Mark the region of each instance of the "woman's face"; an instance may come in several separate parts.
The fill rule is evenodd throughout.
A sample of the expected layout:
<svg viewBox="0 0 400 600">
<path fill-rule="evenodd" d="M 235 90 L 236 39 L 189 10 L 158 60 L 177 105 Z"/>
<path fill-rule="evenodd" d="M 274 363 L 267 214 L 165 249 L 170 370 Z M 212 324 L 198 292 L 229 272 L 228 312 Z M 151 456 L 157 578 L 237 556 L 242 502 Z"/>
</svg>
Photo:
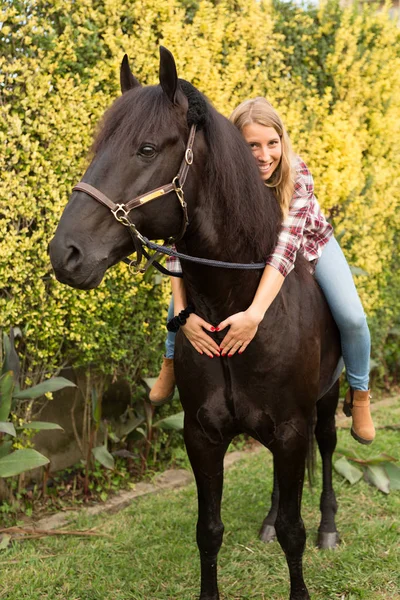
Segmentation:
<svg viewBox="0 0 400 600">
<path fill-rule="evenodd" d="M 261 177 L 263 181 L 267 181 L 278 167 L 282 154 L 282 147 L 281 138 L 273 127 L 267 127 L 254 122 L 243 127 L 242 134 L 251 149 L 258 166 Z"/>
</svg>

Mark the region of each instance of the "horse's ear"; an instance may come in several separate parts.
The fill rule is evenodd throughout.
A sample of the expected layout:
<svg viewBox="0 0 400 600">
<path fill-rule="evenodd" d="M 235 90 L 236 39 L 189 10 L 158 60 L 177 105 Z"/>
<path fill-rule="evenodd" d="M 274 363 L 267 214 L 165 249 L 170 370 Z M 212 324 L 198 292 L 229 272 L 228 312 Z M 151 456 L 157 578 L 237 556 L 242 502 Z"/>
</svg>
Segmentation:
<svg viewBox="0 0 400 600">
<path fill-rule="evenodd" d="M 135 87 L 142 86 L 139 82 L 133 75 L 130 69 L 129 62 L 127 54 L 125 54 L 122 61 L 120 71 L 120 81 L 121 89 L 122 93 L 124 93 Z"/>
<path fill-rule="evenodd" d="M 159 76 L 160 84 L 164 92 L 174 105 L 177 101 L 178 78 L 175 61 L 171 52 L 164 47 L 160 45 L 160 61 Z"/>
</svg>

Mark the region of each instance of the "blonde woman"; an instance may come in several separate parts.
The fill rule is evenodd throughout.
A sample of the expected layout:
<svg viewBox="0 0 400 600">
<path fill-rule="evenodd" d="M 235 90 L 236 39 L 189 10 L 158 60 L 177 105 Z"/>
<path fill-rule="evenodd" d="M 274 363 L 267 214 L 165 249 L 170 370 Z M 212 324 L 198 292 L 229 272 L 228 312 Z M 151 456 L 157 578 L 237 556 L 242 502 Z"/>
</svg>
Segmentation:
<svg viewBox="0 0 400 600">
<path fill-rule="evenodd" d="M 265 98 L 260 97 L 243 102 L 233 111 L 230 120 L 240 131 L 251 148 L 263 182 L 273 189 L 282 211 L 283 219 L 282 227 L 274 253 L 267 258 L 264 272 L 252 303 L 247 310 L 233 315 L 214 327 L 193 313 L 181 329 L 197 351 L 210 356 L 231 356 L 237 352 L 242 354 L 255 336 L 259 325 L 269 307 L 279 292 L 286 277 L 294 267 L 297 251 L 315 266 L 315 277 L 323 291 L 341 335 L 342 350 L 349 386 L 344 405 L 345 414 L 353 418 L 351 433 L 356 440 L 363 444 L 370 444 L 376 435 L 370 412 L 369 377 L 370 335 L 365 315 L 354 284 L 348 264 L 333 234 L 333 229 L 322 214 L 314 192 L 313 178 L 304 162 L 293 153 L 288 135 L 278 114 Z M 171 397 L 175 384 L 173 365 L 174 334 L 168 334 L 166 349 L 162 370 L 150 396 L 153 404 L 160 405 Z M 169 312 L 169 319 L 187 306 L 184 284 L 181 279 L 172 278 L 173 300 Z M 229 328 L 219 348 L 206 331 L 224 330 Z M 176 273 L 181 270 L 178 259 L 170 259 L 167 266 Z"/>
</svg>

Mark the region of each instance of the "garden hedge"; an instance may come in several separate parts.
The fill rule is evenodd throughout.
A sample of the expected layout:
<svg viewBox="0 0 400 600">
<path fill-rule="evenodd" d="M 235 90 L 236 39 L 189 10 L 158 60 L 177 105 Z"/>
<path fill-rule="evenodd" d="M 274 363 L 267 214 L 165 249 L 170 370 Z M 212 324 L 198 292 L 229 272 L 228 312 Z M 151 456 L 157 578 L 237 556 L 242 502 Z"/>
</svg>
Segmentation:
<svg viewBox="0 0 400 600">
<path fill-rule="evenodd" d="M 342 7 L 334 0 L 303 9 L 295 4 L 250 0 L 200 1 L 180 0 L 82 0 L 72 3 L 66 0 L 2 0 L 0 12 L 0 327 L 17 325 L 23 328 L 28 379 L 36 379 L 60 365 L 94 366 L 102 372 L 137 379 L 140 372 L 157 371 L 163 337 L 168 284 L 158 284 L 152 274 L 132 276 L 125 264 L 111 268 L 99 289 L 88 292 L 75 291 L 58 283 L 53 276 L 46 248 L 74 183 L 79 179 L 89 159 L 92 137 L 104 111 L 119 94 L 118 69 L 124 53 L 128 54 L 135 74 L 143 84 L 157 83 L 159 43 L 166 45 L 175 54 L 179 75 L 197 85 L 226 116 L 243 99 L 263 94 L 278 108 L 285 121 L 295 147 L 309 165 L 314 176 L 316 193 L 325 212 L 329 213 L 349 261 L 358 270 L 357 283 L 373 332 L 374 353 L 382 375 L 390 375 L 399 353 L 395 336 L 400 314 L 400 261 L 399 256 L 400 204 L 400 30 L 383 9 Z"/>
</svg>

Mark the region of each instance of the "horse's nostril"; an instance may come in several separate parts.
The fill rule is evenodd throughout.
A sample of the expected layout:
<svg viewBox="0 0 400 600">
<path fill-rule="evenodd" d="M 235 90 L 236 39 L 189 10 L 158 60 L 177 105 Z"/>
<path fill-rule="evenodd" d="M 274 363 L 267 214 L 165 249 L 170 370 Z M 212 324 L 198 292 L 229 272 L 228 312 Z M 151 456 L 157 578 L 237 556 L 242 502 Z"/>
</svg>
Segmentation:
<svg viewBox="0 0 400 600">
<path fill-rule="evenodd" d="M 77 267 L 82 260 L 82 253 L 80 249 L 74 245 L 69 245 L 68 248 L 65 258 L 65 261 L 67 268 L 71 270 Z"/>
</svg>

